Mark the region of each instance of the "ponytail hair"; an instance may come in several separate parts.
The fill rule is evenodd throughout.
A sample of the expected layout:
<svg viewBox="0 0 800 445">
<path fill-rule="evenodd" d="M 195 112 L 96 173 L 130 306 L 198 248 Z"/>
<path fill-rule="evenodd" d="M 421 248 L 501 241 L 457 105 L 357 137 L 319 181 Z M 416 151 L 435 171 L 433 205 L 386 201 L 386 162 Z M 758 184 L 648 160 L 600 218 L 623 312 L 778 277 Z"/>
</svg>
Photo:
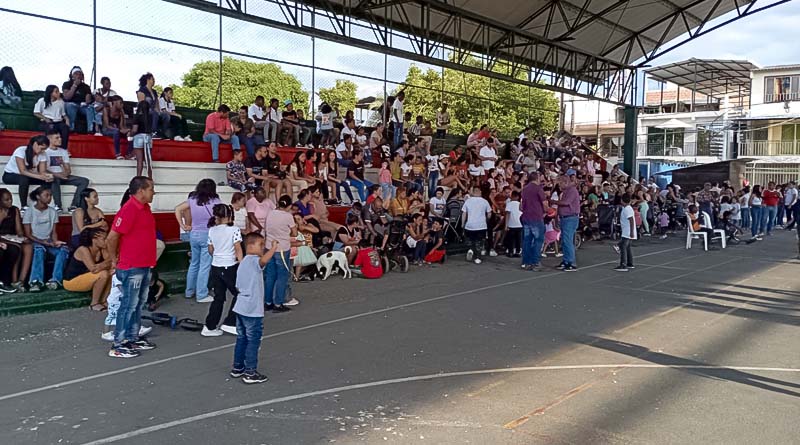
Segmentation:
<svg viewBox="0 0 800 445">
<path fill-rule="evenodd" d="M 231 206 L 227 204 L 215 204 L 212 210 L 212 214 L 213 218 L 209 218 L 208 225 L 209 229 L 220 223 L 218 222 L 227 217 L 228 221 L 227 226 L 233 226 L 233 210 Z"/>
</svg>

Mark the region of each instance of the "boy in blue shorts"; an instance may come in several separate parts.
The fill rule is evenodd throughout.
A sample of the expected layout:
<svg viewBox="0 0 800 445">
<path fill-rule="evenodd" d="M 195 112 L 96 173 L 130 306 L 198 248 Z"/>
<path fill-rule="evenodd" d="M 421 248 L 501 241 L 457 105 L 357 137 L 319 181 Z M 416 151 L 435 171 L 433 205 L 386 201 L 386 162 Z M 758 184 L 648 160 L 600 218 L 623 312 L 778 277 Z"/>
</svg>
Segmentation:
<svg viewBox="0 0 800 445">
<path fill-rule="evenodd" d="M 268 252 L 264 253 L 265 238 L 260 234 L 255 232 L 247 235 L 244 240 L 245 244 L 246 255 L 240 263 L 237 272 L 236 287 L 239 292 L 236 303 L 233 310 L 236 315 L 237 339 L 235 344 L 233 366 L 229 376 L 236 378 L 242 377 L 243 383 L 250 384 L 267 382 L 268 378 L 257 371 L 258 356 L 263 328 L 264 304 L 264 292 L 263 269 L 273 256 L 278 246 L 277 241 L 273 241 L 271 248 Z"/>
</svg>

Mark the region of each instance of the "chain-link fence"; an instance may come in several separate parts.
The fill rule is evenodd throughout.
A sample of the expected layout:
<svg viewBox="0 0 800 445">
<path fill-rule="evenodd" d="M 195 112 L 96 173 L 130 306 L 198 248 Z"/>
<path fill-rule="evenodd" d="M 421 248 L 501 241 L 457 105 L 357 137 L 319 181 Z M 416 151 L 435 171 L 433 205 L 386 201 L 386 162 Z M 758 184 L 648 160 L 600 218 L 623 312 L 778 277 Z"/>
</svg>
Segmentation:
<svg viewBox="0 0 800 445">
<path fill-rule="evenodd" d="M 400 58 L 190 8 L 159 0 L 0 0 L 0 20 L 4 25 L 4 44 L 0 46 L 0 65 L 13 67 L 23 90 L 44 90 L 48 84 L 62 85 L 73 65 L 81 66 L 90 85 L 97 88 L 100 77 L 109 76 L 114 90 L 126 100 L 134 100 L 139 77 L 146 72 L 153 73 L 158 87 L 174 86 L 176 105 L 207 109 L 226 102 L 232 109 L 251 103 L 256 94 L 295 101 L 297 107 L 313 114 L 321 102 L 319 93 L 348 81 L 356 85 L 354 100 L 370 98 L 355 109 L 355 119 L 371 125 L 381 118 L 378 110 L 386 98 L 401 89 L 415 99 L 406 109 L 435 122 L 436 111 L 444 100 L 449 103 L 454 133 L 466 134 L 471 127 L 486 124 L 499 130 L 503 136 L 513 136 L 527 125 L 539 131 L 553 131 L 558 123 L 559 105 L 552 92 L 407 60 Z M 276 3 L 250 1 L 247 13 L 268 17 L 285 13 Z M 253 92 L 253 97 L 241 104 L 242 91 Z M 317 20 L 318 27 L 332 26 L 329 21 Z M 340 112 L 351 108 L 349 99 Z"/>
</svg>

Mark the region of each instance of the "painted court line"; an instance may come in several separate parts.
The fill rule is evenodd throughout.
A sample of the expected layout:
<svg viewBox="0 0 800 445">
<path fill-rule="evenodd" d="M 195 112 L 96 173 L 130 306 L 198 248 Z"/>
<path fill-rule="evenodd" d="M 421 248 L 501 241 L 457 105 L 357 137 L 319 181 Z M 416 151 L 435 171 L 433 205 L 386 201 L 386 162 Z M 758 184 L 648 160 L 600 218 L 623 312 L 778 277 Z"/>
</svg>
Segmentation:
<svg viewBox="0 0 800 445">
<path fill-rule="evenodd" d="M 183 425 L 255 408 L 335 393 L 397 384 L 465 376 L 508 373 L 575 370 L 587 370 L 612 368 L 629 369 L 677 369 L 720 370 L 792 373 L 800 373 L 800 368 L 790 368 L 738 366 L 704 365 L 675 365 L 644 363 L 631 364 L 564 365 L 503 368 L 442 373 L 413 376 L 355 384 L 291 395 L 248 404 L 240 405 L 171 421 L 84 443 L 84 445 L 98 445 L 111 443 Z"/>
<path fill-rule="evenodd" d="M 403 304 L 365 312 L 283 331 L 278 332 L 263 336 L 261 340 L 282 336 L 361 318 L 433 302 L 451 298 L 519 284 L 558 275 L 563 275 L 565 272 L 558 271 L 548 273 L 536 274 L 530 277 L 448 294 Z M 57 389 L 76 384 L 133 371 L 144 368 L 234 347 L 235 343 L 228 344 L 200 350 L 106 372 L 91 375 L 53 384 L 43 386 L 0 396 L 0 401 L 11 399 L 50 390 Z M 643 257 L 657 255 L 676 250 L 683 249 L 683 247 L 677 247 L 639 255 Z M 580 268 L 588 269 L 616 263 L 616 260 L 603 262 Z"/>
</svg>

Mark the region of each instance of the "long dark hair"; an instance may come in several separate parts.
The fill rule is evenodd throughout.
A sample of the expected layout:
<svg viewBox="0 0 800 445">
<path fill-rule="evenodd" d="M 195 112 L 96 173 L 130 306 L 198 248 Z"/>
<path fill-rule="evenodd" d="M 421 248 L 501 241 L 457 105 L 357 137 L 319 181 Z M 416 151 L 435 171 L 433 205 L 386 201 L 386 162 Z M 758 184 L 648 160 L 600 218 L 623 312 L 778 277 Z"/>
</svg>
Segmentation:
<svg viewBox="0 0 800 445">
<path fill-rule="evenodd" d="M 38 144 L 47 146 L 49 145 L 49 141 L 47 137 L 42 135 L 31 137 L 25 151 L 25 163 L 27 168 L 33 168 L 33 155 L 34 157 L 33 148 L 34 144 Z"/>
<path fill-rule="evenodd" d="M 50 106 L 52 102 L 51 97 L 52 97 L 52 93 L 55 89 L 59 88 L 55 85 L 48 85 L 45 90 L 44 96 L 44 100 L 45 108 Z"/>
<path fill-rule="evenodd" d="M 15 95 L 21 95 L 22 89 L 16 78 L 13 68 L 6 66 L 0 69 L 0 81 L 2 81 L 4 85 L 10 85 L 13 87 Z"/>
<path fill-rule="evenodd" d="M 92 193 L 96 193 L 96 190 L 92 188 L 85 188 L 81 193 L 79 199 L 79 207 L 84 211 L 83 220 L 85 225 L 91 223 L 91 218 L 88 212 L 88 206 L 87 199 Z"/>
<path fill-rule="evenodd" d="M 760 185 L 754 185 L 752 190 L 752 194 L 760 198 L 762 197 L 762 186 Z"/>
<path fill-rule="evenodd" d="M 300 175 L 304 174 L 304 167 L 303 163 L 300 162 L 300 156 L 306 154 L 302 151 L 298 151 L 295 155 L 292 161 L 292 163 L 296 166 L 298 175 Z"/>
<path fill-rule="evenodd" d="M 153 74 L 148 72 L 144 74 L 139 78 L 139 86 L 141 87 L 145 87 L 148 79 L 153 78 Z"/>
<path fill-rule="evenodd" d="M 228 218 L 227 226 L 233 226 L 233 221 L 234 215 L 233 210 L 231 206 L 227 204 L 215 204 L 212 210 L 212 217 L 208 221 L 207 227 L 211 228 L 217 225 L 217 220 L 219 219 Z"/>
<path fill-rule="evenodd" d="M 86 228 L 80 233 L 79 238 L 79 246 L 86 247 L 91 247 L 93 243 L 93 239 L 98 235 L 102 234 L 105 235 L 105 230 L 101 228 L 98 227 L 94 228 Z"/>
<path fill-rule="evenodd" d="M 165 87 L 160 95 L 160 97 L 164 99 L 167 103 L 171 103 L 172 101 L 166 97 L 166 93 L 171 92 L 174 90 L 170 87 Z"/>
<path fill-rule="evenodd" d="M 202 206 L 214 199 L 220 199 L 216 191 L 216 183 L 211 179 L 207 178 L 200 181 L 193 192 L 189 196 L 190 198 L 194 198 L 198 205 Z"/>
</svg>

